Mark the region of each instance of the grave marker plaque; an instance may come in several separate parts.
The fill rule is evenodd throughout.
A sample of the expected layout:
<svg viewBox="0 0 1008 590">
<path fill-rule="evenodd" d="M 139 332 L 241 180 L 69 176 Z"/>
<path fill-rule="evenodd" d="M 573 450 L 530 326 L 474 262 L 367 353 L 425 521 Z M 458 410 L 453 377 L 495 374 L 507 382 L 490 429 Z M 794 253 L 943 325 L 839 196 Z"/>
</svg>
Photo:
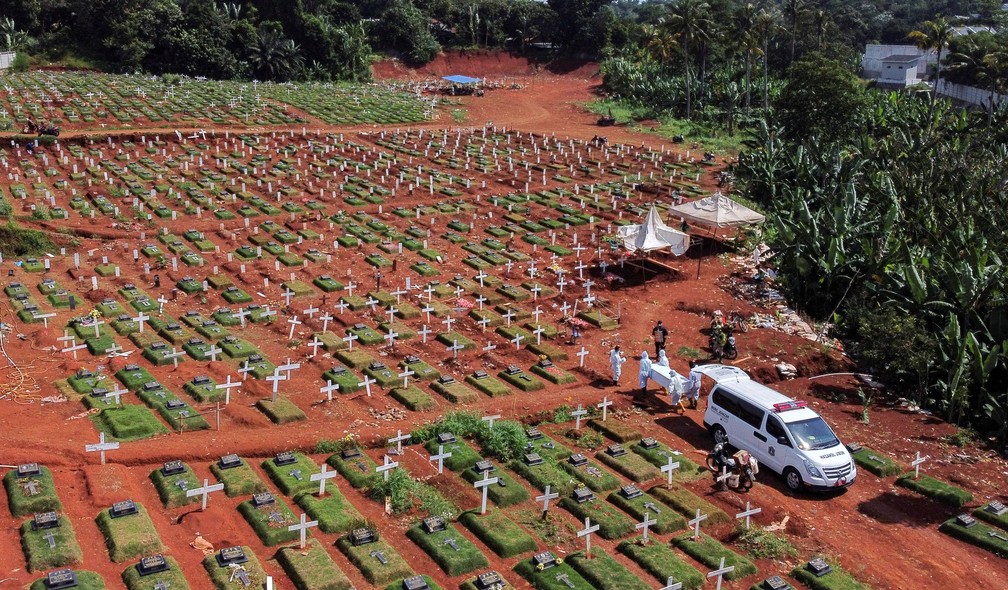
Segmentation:
<svg viewBox="0 0 1008 590">
<path fill-rule="evenodd" d="M 817 557 L 806 564 L 806 569 L 817 577 L 821 577 L 831 572 L 832 570 L 831 566 L 821 557 Z"/>
<path fill-rule="evenodd" d="M 492 570 L 477 576 L 474 584 L 478 590 L 496 590 L 504 587 L 504 582 L 498 572 Z"/>
<path fill-rule="evenodd" d="M 585 503 L 591 501 L 595 499 L 595 495 L 589 488 L 585 487 L 579 487 L 573 490 L 573 498 L 578 504 Z"/>
<path fill-rule="evenodd" d="M 263 492 L 259 493 L 253 494 L 252 501 L 253 506 L 257 508 L 269 505 L 275 504 L 276 500 L 272 493 L 268 492 Z"/>
<path fill-rule="evenodd" d="M 585 465 L 588 461 L 584 454 L 580 453 L 576 453 L 571 455 L 568 459 L 569 463 L 575 467 L 579 467 Z"/>
<path fill-rule="evenodd" d="M 357 447 L 348 447 L 350 448 L 343 449 L 340 453 L 340 457 L 345 460 L 353 459 L 357 458 L 361 456 L 361 450 Z"/>
<path fill-rule="evenodd" d="M 646 449 L 650 449 L 657 448 L 659 444 L 655 438 L 651 437 L 646 437 L 641 439 L 640 443 L 642 447 Z"/>
<path fill-rule="evenodd" d="M 26 463 L 17 465 L 16 478 L 32 477 L 41 475 L 41 471 L 39 465 L 36 463 Z"/>
<path fill-rule="evenodd" d="M 480 380 L 488 378 L 489 376 L 487 372 L 483 370 L 478 370 L 473 373 L 473 378 L 477 380 Z"/>
<path fill-rule="evenodd" d="M 403 579 L 402 586 L 403 590 L 429 590 L 428 584 L 422 576 L 417 575 Z"/>
<path fill-rule="evenodd" d="M 539 429 L 535 427 L 527 429 L 526 433 L 529 440 L 537 440 L 543 438 L 543 435 Z"/>
<path fill-rule="evenodd" d="M 232 564 L 236 565 L 247 562 L 248 560 L 241 546 L 232 546 L 220 550 L 215 557 L 217 562 L 220 567 L 227 567 Z"/>
<path fill-rule="evenodd" d="M 438 380 L 441 384 L 445 385 L 455 383 L 456 381 L 452 376 L 448 375 L 442 375 Z"/>
<path fill-rule="evenodd" d="M 481 459 L 474 464 L 473 470 L 477 473 L 483 473 L 495 471 L 496 467 L 489 461 L 484 459 Z"/>
<path fill-rule="evenodd" d="M 135 503 L 130 498 L 113 504 L 109 511 L 109 516 L 112 518 L 117 518 L 138 513 L 138 509 Z"/>
<path fill-rule="evenodd" d="M 642 491 L 634 485 L 627 485 L 622 487 L 620 492 L 623 497 L 627 499 L 631 499 L 639 497 L 643 495 Z"/>
<path fill-rule="evenodd" d="M 141 576 L 145 576 L 169 570 L 170 566 L 161 554 L 155 554 L 155 555 L 144 557 L 136 565 L 136 570 Z"/>
<path fill-rule="evenodd" d="M 524 460 L 527 465 L 532 466 L 536 466 L 545 463 L 541 456 L 537 453 L 528 453 L 524 455 Z"/>
<path fill-rule="evenodd" d="M 445 432 L 437 434 L 437 440 L 439 444 L 453 444 L 457 442 L 457 440 L 454 434 L 450 432 Z"/>
<path fill-rule="evenodd" d="M 59 527 L 58 513 L 54 511 L 49 512 L 35 513 L 32 520 L 32 528 L 35 530 L 40 530 Z"/>
<path fill-rule="evenodd" d="M 165 407 L 170 410 L 181 409 L 185 407 L 185 402 L 179 399 L 171 399 L 166 402 Z"/>
<path fill-rule="evenodd" d="M 376 542 L 377 538 L 376 532 L 372 529 L 364 527 L 362 528 L 354 529 L 350 535 L 350 540 L 353 546 L 359 546 Z"/>
<path fill-rule="evenodd" d="M 433 533 L 446 530 L 446 524 L 443 518 L 439 516 L 434 516 L 423 519 L 422 523 L 422 527 L 426 533 L 430 534 Z"/>
<path fill-rule="evenodd" d="M 962 514 L 956 517 L 956 524 L 957 524 L 965 528 L 969 528 L 974 527 L 977 523 L 976 519 L 972 516 L 968 514 Z"/>
<path fill-rule="evenodd" d="M 772 576 L 772 577 L 765 579 L 761 585 L 764 590 L 790 590 L 791 586 L 784 579 L 779 576 Z"/>
<path fill-rule="evenodd" d="M 283 451 L 283 452 L 276 454 L 273 460 L 275 465 L 280 466 L 288 465 L 293 464 L 297 462 L 296 458 L 292 451 Z"/>
<path fill-rule="evenodd" d="M 557 565 L 557 560 L 555 556 L 552 552 L 546 551 L 537 554 L 533 556 L 532 561 L 533 565 L 538 569 L 548 569 Z"/>
<path fill-rule="evenodd" d="M 996 516 L 1000 516 L 1008 512 L 1008 508 L 1002 503 L 996 500 L 993 500 L 984 507 L 984 511 L 985 511 Z"/>
<path fill-rule="evenodd" d="M 66 588 L 76 587 L 78 584 L 76 573 L 72 570 L 67 568 L 53 571 L 48 573 L 45 582 L 45 587 L 49 590 L 58 590 Z"/>
<path fill-rule="evenodd" d="M 618 457 L 626 455 L 627 451 L 625 449 L 622 445 L 617 443 L 618 444 L 612 444 L 607 447 L 606 452 L 609 455 L 613 457 Z"/>
<path fill-rule="evenodd" d="M 218 463 L 218 467 L 221 469 L 229 469 L 241 466 L 242 462 L 237 454 L 230 454 L 220 457 Z"/>
<path fill-rule="evenodd" d="M 164 463 L 162 468 L 160 469 L 162 476 L 170 476 L 179 474 L 185 472 L 185 466 L 181 460 L 173 460 Z"/>
</svg>

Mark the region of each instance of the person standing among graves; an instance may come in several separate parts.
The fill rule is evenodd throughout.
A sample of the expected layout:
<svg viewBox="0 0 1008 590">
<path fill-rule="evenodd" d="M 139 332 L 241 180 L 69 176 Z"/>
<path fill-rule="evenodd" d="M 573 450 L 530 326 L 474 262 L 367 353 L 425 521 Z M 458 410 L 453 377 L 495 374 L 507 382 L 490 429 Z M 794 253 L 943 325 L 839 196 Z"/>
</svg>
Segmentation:
<svg viewBox="0 0 1008 590">
<path fill-rule="evenodd" d="M 613 384 L 618 386 L 621 373 L 621 368 L 626 359 L 623 355 L 619 346 L 615 346 L 610 355 L 610 362 L 613 374 Z"/>
<path fill-rule="evenodd" d="M 688 385 L 686 394 L 689 401 L 689 406 L 693 409 L 697 408 L 697 405 L 700 393 L 701 379 L 701 374 L 698 368 L 698 364 L 695 360 L 691 360 L 689 364 L 690 367 Z"/>
<path fill-rule="evenodd" d="M 652 332 L 652 334 L 655 346 L 655 353 L 656 359 L 660 354 L 660 352 L 665 350 L 668 331 L 664 326 L 662 320 L 658 320 Z"/>
<path fill-rule="evenodd" d="M 639 374 L 639 383 L 642 393 L 646 393 L 647 389 L 647 385 L 650 375 L 652 364 L 647 351 L 643 351 L 641 355 Z"/>
</svg>

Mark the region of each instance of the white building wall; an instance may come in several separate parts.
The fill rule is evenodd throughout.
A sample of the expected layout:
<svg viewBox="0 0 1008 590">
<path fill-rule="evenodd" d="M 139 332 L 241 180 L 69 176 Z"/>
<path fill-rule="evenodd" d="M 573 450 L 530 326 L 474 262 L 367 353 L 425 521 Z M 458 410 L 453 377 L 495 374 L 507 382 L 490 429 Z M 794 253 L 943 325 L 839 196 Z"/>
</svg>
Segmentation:
<svg viewBox="0 0 1008 590">
<path fill-rule="evenodd" d="M 0 52 L 0 70 L 8 69 L 12 64 L 16 55 L 16 52 Z"/>
</svg>

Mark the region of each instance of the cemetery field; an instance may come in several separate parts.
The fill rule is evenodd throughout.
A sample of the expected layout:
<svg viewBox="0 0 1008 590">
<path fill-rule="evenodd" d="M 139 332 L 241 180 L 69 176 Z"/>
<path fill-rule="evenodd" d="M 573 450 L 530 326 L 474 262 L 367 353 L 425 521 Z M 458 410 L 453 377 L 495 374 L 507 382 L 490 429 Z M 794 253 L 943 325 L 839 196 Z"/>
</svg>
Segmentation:
<svg viewBox="0 0 1008 590">
<path fill-rule="evenodd" d="M 712 242 L 679 258 L 654 253 L 648 262 L 611 245 L 619 226 L 641 222 L 653 201 L 664 216 L 675 190 L 689 197 L 711 193 L 729 155 L 718 153 L 714 167 L 695 162 L 703 146 L 665 143 L 622 126 L 606 128 L 608 147 L 592 141 L 595 117 L 573 105 L 591 99 L 591 66 L 565 75 L 524 76 L 481 97 L 453 97 L 469 115 L 460 127 L 435 97 L 399 80 L 365 87 L 283 86 L 184 81 L 173 88 L 149 77 L 35 71 L 10 77 L 0 97 L 0 272 L 6 274 L 0 309 L 7 358 L 0 395 L 6 509 L 0 513 L 0 567 L 17 587 L 29 586 L 57 564 L 79 571 L 82 587 L 151 588 L 160 578 L 172 588 L 232 588 L 240 565 L 256 588 L 270 575 L 280 588 L 400 588 L 404 577 L 424 573 L 431 588 L 478 588 L 473 577 L 493 570 L 520 588 L 579 588 L 659 587 L 670 574 L 696 589 L 714 567 L 721 547 L 741 556 L 728 588 L 749 588 L 776 574 L 804 589 L 804 562 L 821 555 L 864 588 L 998 587 L 1008 574 L 999 534 L 1008 542 L 1005 514 L 984 513 L 974 531 L 948 522 L 1004 498 L 1008 464 L 989 451 L 931 416 L 879 403 L 862 424 L 855 377 L 808 378 L 849 362 L 840 353 L 783 330 L 757 328 L 738 334 L 738 367 L 815 407 L 844 442 L 862 445 L 857 481 L 845 492 L 793 495 L 768 467 L 747 495 L 718 490 L 701 466 L 711 444 L 700 409 L 676 414 L 653 381 L 645 394 L 637 387 L 637 360 L 658 318 L 669 328 L 671 368 L 686 374 L 689 359 L 674 350 L 704 350 L 713 309 L 774 314 L 730 290 L 752 273 L 749 259 Z M 746 502 L 757 509 L 751 526 L 771 527 L 799 550 L 786 564 L 736 540 Z M 28 115 L 61 120 L 65 134 L 27 150 L 17 128 Z M 896 484 L 919 452 L 928 490 L 955 490 L 946 504 Z M 388 489 L 391 515 L 380 492 L 384 471 L 403 470 L 413 485 Z M 619 343 L 628 357 L 619 385 L 612 385 L 608 351 Z M 682 540 L 697 509 L 706 515 L 700 549 Z M 136 562 L 156 551 L 171 569 L 141 577 Z M 497 467 L 482 516 L 480 458 Z M 444 426 L 422 442 L 399 437 L 441 418 Z M 428 516 L 443 516 L 450 532 L 427 535 L 419 525 Z M 142 514 L 110 519 L 107 510 L 128 499 Z M 222 567 L 216 556 L 240 546 L 249 560 Z M 547 550 L 565 561 L 539 570 L 530 560 Z M 776 363 L 796 366 L 800 378 L 778 382 Z M 590 534 L 594 560 L 584 559 L 586 518 L 601 529 Z M 655 520 L 646 546 L 637 525 L 645 513 Z M 546 485 L 553 492 L 546 519 L 538 518 Z M 670 489 L 660 467 L 679 460 Z M 363 528 L 374 538 L 358 547 L 348 540 Z M 297 528 L 305 515 L 307 548 L 302 552 Z M 580 504 L 572 495 L 581 487 L 596 496 Z M 620 499 L 631 483 L 646 495 Z M 494 61 L 477 55 L 466 67 Z M 618 442 L 627 454 L 606 454 Z"/>
</svg>

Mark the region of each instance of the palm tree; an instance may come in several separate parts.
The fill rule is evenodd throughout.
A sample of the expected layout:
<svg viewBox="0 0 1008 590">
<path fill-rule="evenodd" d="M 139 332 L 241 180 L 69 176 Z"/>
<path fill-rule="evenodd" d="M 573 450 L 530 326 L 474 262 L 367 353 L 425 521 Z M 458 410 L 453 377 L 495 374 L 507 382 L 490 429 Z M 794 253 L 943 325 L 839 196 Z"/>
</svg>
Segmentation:
<svg viewBox="0 0 1008 590">
<path fill-rule="evenodd" d="M 768 64 L 768 56 L 769 42 L 777 25 L 777 17 L 776 13 L 765 10 L 761 10 L 756 17 L 754 29 L 755 35 L 762 43 L 763 88 L 763 95 L 764 117 L 769 116 L 769 87 Z"/>
<path fill-rule="evenodd" d="M 756 7 L 751 3 L 746 3 L 739 6 L 735 14 L 736 33 L 738 41 L 738 47 L 744 55 L 745 63 L 745 106 L 747 116 L 750 106 L 751 82 L 751 69 L 753 53 L 759 51 L 758 41 L 753 34 L 753 30 L 756 20 Z"/>
<path fill-rule="evenodd" d="M 672 58 L 678 45 L 676 37 L 665 26 L 644 25 L 643 30 L 646 38 L 645 49 L 649 56 L 659 62 L 662 66 L 665 71 Z"/>
<path fill-rule="evenodd" d="M 687 119 L 691 117 L 692 95 L 692 77 L 690 47 L 692 41 L 705 39 L 713 25 L 709 15 L 709 6 L 704 0 L 681 0 L 671 7 L 671 13 L 667 22 L 671 30 L 679 36 L 685 59 L 686 80 L 686 108 L 685 115 Z"/>
<path fill-rule="evenodd" d="M 938 83 L 941 78 L 942 58 L 942 53 L 954 35 L 954 31 L 950 23 L 943 16 L 939 15 L 933 20 L 925 21 L 922 25 L 921 29 L 910 32 L 907 37 L 919 48 L 926 51 L 935 51 L 937 55 L 935 78 L 931 91 L 931 105 L 933 109 L 936 97 Z"/>
<path fill-rule="evenodd" d="M 803 0 L 786 0 L 783 10 L 788 19 L 790 26 L 790 34 L 791 40 L 789 65 L 794 62 L 796 47 L 796 40 L 801 16 L 804 11 L 805 7 Z"/>
<path fill-rule="evenodd" d="M 248 48 L 250 62 L 257 75 L 262 75 L 265 79 L 277 81 L 289 80 L 297 75 L 303 67 L 304 60 L 299 47 L 293 40 L 283 37 L 283 30 L 278 26 L 260 26 L 257 35 Z"/>
<path fill-rule="evenodd" d="M 831 16 L 829 12 L 820 9 L 815 11 L 813 14 L 813 24 L 815 28 L 817 44 L 817 50 L 822 51 L 823 41 L 829 27 L 832 22 Z"/>
</svg>

